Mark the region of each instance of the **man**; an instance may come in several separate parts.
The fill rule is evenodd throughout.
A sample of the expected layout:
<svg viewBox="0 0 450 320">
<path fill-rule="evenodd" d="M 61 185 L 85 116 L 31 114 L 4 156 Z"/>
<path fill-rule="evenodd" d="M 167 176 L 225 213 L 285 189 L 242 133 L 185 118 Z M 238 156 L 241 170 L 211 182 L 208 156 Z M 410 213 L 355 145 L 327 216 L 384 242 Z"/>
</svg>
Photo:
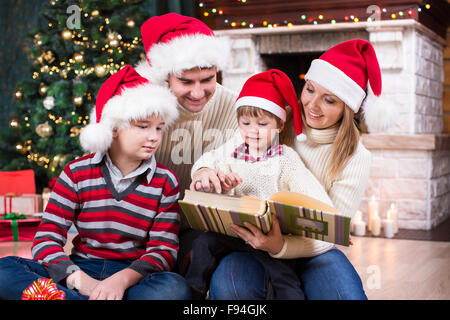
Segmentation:
<svg viewBox="0 0 450 320">
<path fill-rule="evenodd" d="M 203 23 L 197 19 L 180 15 L 175 13 L 171 13 L 150 18 L 140 28 L 147 60 L 136 65 L 136 70 L 143 76 L 149 79 L 151 83 L 168 86 L 177 99 L 179 116 L 177 120 L 163 132 L 162 141 L 156 155 L 157 161 L 163 163 L 173 171 L 179 179 L 180 191 L 180 199 L 184 198 L 184 190 L 189 188 L 191 177 L 191 169 L 194 162 L 206 151 L 216 148 L 225 142 L 238 128 L 234 108 L 237 94 L 225 88 L 216 82 L 216 73 L 225 68 L 228 59 L 229 49 L 227 41 L 215 37 L 213 32 Z M 197 237 L 198 231 L 187 228 L 187 223 L 182 214 L 182 218 L 179 249 L 176 270 L 184 274 L 183 265 L 188 260 L 184 258 L 191 248 L 193 239 Z M 203 168 L 196 173 L 195 180 L 202 179 L 208 185 L 213 184 L 215 189 L 220 190 L 220 183 L 210 168 Z"/>
<path fill-rule="evenodd" d="M 224 39 L 215 38 L 213 31 L 202 22 L 197 19 L 180 15 L 175 13 L 171 13 L 160 16 L 156 16 L 149 19 L 142 25 L 141 30 L 147 61 L 141 61 L 135 69 L 154 84 L 167 85 L 178 99 L 179 118 L 164 132 L 160 148 L 156 156 L 158 161 L 164 163 L 175 172 L 180 182 L 181 199 L 184 194 L 184 190 L 188 188 L 191 180 L 190 172 L 193 164 L 204 152 L 216 148 L 227 140 L 238 128 L 233 107 L 237 94 L 223 87 L 216 82 L 216 73 L 225 68 L 229 54 L 228 42 Z M 220 189 L 218 178 L 209 182 Z"/>
</svg>

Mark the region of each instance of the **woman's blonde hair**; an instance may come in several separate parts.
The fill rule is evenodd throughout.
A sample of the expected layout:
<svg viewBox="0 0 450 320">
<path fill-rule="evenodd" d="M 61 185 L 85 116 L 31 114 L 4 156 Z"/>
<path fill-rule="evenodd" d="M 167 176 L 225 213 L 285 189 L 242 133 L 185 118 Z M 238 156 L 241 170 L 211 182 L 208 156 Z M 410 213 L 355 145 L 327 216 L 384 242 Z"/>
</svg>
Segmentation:
<svg viewBox="0 0 450 320">
<path fill-rule="evenodd" d="M 327 179 L 329 184 L 336 179 L 345 167 L 350 159 L 356 151 L 359 142 L 360 134 L 358 129 L 354 120 L 355 112 L 345 105 L 343 114 L 336 137 L 331 148 L 331 157 L 327 169 Z"/>
<path fill-rule="evenodd" d="M 270 112 L 260 108 L 251 106 L 242 106 L 237 109 L 237 118 L 238 122 L 242 116 L 257 117 L 263 115 L 265 115 L 276 120 L 277 124 L 277 128 L 280 129 L 279 140 L 280 144 L 292 145 L 293 140 L 291 130 L 287 129 L 291 126 L 286 126 L 285 122 L 277 116 Z M 292 119 L 291 113 L 292 112 L 290 107 L 286 105 L 286 119 Z M 289 120 L 286 122 L 289 123 Z"/>
</svg>

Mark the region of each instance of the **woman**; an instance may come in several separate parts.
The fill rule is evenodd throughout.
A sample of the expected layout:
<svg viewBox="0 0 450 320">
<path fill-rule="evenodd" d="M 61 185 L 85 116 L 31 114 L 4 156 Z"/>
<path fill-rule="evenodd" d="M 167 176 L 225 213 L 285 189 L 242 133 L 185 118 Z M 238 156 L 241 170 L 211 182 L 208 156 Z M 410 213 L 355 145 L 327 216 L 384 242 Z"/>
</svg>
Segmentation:
<svg viewBox="0 0 450 320">
<path fill-rule="evenodd" d="M 359 132 L 354 121 L 354 116 L 359 110 L 364 101 L 364 110 L 367 114 L 371 107 L 365 104 L 370 101 L 366 96 L 368 82 L 375 96 L 381 95 L 381 75 L 374 49 L 369 42 L 357 39 L 341 43 L 330 49 L 318 59 L 314 60 L 305 78 L 306 82 L 301 94 L 301 103 L 307 140 L 303 142 L 296 141 L 294 147 L 307 167 L 324 187 L 335 207 L 347 216 L 352 217 L 357 210 L 367 184 L 370 172 L 371 156 L 359 140 Z M 307 299 L 367 299 L 359 276 L 354 268 L 342 252 L 331 244 L 316 240 L 297 236 L 281 235 L 278 231 L 266 236 L 254 227 L 246 229 L 235 226 L 234 231 L 245 241 L 255 248 L 267 251 L 267 244 L 276 241 L 285 241 L 280 252 L 271 256 L 282 259 L 291 259 Z M 266 299 L 270 285 L 265 282 L 264 269 L 253 257 L 246 253 L 234 252 L 223 258 L 213 274 L 210 285 L 210 299 Z M 215 174 L 207 168 L 203 168 L 194 173 L 193 181 L 208 181 L 207 177 Z M 368 114 L 381 114 L 372 110 Z M 373 119 L 368 119 L 371 124 Z"/>
</svg>

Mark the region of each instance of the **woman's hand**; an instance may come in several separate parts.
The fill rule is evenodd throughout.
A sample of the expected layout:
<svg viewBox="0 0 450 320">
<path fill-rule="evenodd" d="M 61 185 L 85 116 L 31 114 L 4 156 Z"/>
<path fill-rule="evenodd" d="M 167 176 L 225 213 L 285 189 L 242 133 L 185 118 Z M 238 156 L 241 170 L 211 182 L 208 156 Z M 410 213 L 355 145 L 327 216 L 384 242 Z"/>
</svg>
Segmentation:
<svg viewBox="0 0 450 320">
<path fill-rule="evenodd" d="M 242 183 L 242 178 L 236 173 L 231 173 L 226 175 L 218 171 L 217 175 L 221 183 L 222 193 L 227 195 L 230 191 L 241 183 Z"/>
<path fill-rule="evenodd" d="M 211 192 L 215 191 L 217 193 L 222 193 L 221 183 L 218 176 L 216 171 L 210 168 L 205 167 L 197 170 L 194 174 L 192 182 L 190 185 L 190 190 L 207 192 Z"/>
<path fill-rule="evenodd" d="M 271 254 L 274 255 L 280 252 L 283 247 L 284 243 L 284 239 L 282 235 L 276 215 L 272 214 L 272 229 L 266 234 L 253 225 L 247 222 L 243 222 L 246 228 L 247 226 L 248 230 L 232 223 L 231 229 L 242 239 L 248 244 L 255 249 L 266 251 Z"/>
</svg>

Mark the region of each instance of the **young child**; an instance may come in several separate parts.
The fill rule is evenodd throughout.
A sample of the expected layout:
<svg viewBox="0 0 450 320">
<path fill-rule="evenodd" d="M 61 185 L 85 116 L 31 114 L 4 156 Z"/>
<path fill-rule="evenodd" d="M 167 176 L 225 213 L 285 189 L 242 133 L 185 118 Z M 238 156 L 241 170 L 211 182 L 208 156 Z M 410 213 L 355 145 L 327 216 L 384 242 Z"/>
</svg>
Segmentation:
<svg viewBox="0 0 450 320">
<path fill-rule="evenodd" d="M 177 202 L 179 195 L 178 179 L 168 168 L 156 162 L 154 154 L 160 143 L 162 130 L 177 117 L 176 99 L 168 89 L 151 85 L 130 66 L 125 66 L 102 85 L 97 96 L 96 106 L 91 115 L 91 123 L 81 132 L 80 141 L 84 149 L 93 152 L 69 163 L 58 178 L 32 245 L 33 260 L 10 257 L 0 259 L 0 299 L 20 299 L 23 291 L 40 278 L 51 278 L 68 299 L 190 299 L 190 291 L 184 279 L 177 274 L 170 272 L 176 260 L 178 248 L 179 210 Z M 73 240 L 72 255 L 67 255 L 64 251 L 68 231 L 73 223 L 79 233 Z"/>
<path fill-rule="evenodd" d="M 279 70 L 273 69 L 268 71 L 254 75 L 246 81 L 235 104 L 239 130 L 231 139 L 217 149 L 205 153 L 195 162 L 191 171 L 192 175 L 200 168 L 207 167 L 215 169 L 222 184 L 222 193 L 226 193 L 239 196 L 246 195 L 264 199 L 279 191 L 292 191 L 302 193 L 320 200 L 331 205 L 331 201 L 322 186 L 306 167 L 296 151 L 288 146 L 292 128 L 285 127 L 285 123 L 292 117 L 294 129 L 298 140 L 303 140 L 307 137 L 302 133 L 301 114 L 295 90 L 288 76 Z M 191 182 L 191 189 L 202 191 L 209 191 L 209 184 L 205 185 L 201 180 Z M 291 112 L 286 108 L 285 103 L 290 106 Z"/>
<path fill-rule="evenodd" d="M 322 186 L 302 162 L 296 151 L 279 141 L 280 133 L 285 129 L 285 124 L 288 117 L 285 102 L 291 107 L 294 127 L 298 139 L 303 139 L 300 109 L 294 88 L 288 76 L 279 70 L 273 69 L 253 76 L 245 83 L 235 104 L 240 132 L 216 150 L 205 153 L 193 166 L 192 173 L 201 168 L 214 166 L 222 186 L 222 192 L 241 196 L 245 195 L 265 199 L 275 192 L 282 191 L 292 191 L 302 193 L 332 205 L 331 201 Z M 269 298 L 284 299 L 302 299 L 303 297 L 297 277 L 284 261 L 273 259 L 279 252 L 283 251 L 284 244 L 281 235 L 279 243 L 270 243 L 262 250 L 257 250 L 254 244 L 222 235 L 206 232 L 193 241 L 190 264 L 185 277 L 195 293 L 204 294 L 207 289 L 209 279 L 221 257 L 233 251 L 251 251 L 262 264 L 273 289 Z M 201 190 L 208 189 L 209 185 L 204 186 L 202 181 L 193 181 L 190 189 Z M 243 235 L 238 232 L 239 228 L 233 228 L 240 237 L 244 239 Z"/>
</svg>

